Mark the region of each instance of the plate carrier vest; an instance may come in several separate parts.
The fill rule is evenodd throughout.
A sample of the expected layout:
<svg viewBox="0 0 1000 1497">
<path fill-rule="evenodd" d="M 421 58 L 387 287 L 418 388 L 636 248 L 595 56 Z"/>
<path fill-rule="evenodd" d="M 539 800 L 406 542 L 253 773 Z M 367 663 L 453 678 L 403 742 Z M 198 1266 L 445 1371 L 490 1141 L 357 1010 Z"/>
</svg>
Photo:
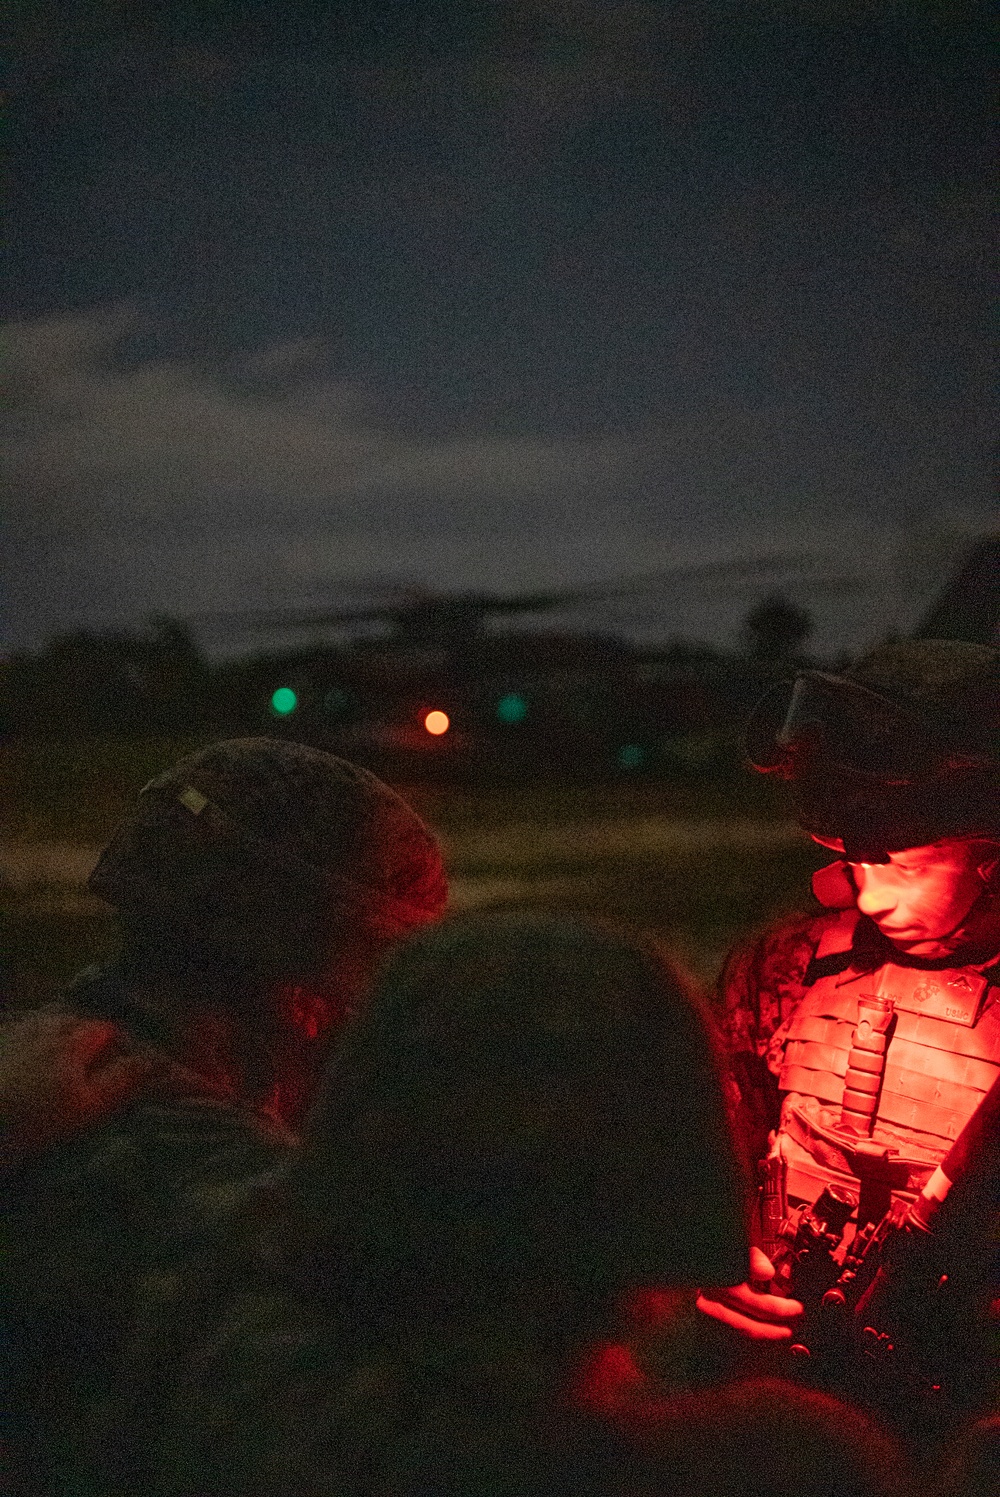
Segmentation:
<svg viewBox="0 0 1000 1497">
<path fill-rule="evenodd" d="M 909 1198 L 922 1187 L 1000 1073 L 1000 990 L 975 968 L 942 968 L 887 963 L 873 971 L 859 971 L 849 964 L 840 972 L 818 978 L 808 989 L 787 1026 L 778 1076 L 783 1097 L 780 1129 L 782 1154 L 788 1164 L 787 1195 L 810 1202 L 830 1183 L 857 1194 L 859 1177 L 872 1159 L 880 1158 L 892 1177 L 893 1194 Z M 825 935 L 816 957 L 847 951 L 860 915 L 852 909 Z"/>
</svg>

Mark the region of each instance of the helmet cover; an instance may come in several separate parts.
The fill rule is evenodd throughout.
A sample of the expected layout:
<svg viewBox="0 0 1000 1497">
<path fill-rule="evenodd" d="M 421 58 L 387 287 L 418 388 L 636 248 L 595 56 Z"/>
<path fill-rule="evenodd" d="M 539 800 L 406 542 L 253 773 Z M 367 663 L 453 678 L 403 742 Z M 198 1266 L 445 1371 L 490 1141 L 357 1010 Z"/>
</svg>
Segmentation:
<svg viewBox="0 0 1000 1497">
<path fill-rule="evenodd" d="M 370 772 L 324 751 L 286 741 L 252 738 L 218 742 L 192 754 L 150 782 L 141 792 L 136 810 L 116 832 L 90 876 L 89 888 L 124 913 L 163 921 L 170 926 L 225 945 L 229 935 L 252 934 L 288 916 L 320 930 L 342 922 L 376 937 L 394 939 L 441 917 L 448 894 L 441 852 L 431 831 L 401 797 Z"/>
</svg>

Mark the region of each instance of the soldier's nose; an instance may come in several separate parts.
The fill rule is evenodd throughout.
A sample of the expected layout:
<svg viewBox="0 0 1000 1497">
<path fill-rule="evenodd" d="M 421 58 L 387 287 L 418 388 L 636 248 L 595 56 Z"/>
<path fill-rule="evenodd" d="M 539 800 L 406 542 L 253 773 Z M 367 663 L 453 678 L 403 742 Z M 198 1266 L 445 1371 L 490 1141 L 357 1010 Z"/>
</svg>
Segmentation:
<svg viewBox="0 0 1000 1497">
<path fill-rule="evenodd" d="M 869 869 L 862 866 L 855 870 L 855 878 L 858 889 L 857 906 L 861 913 L 876 920 L 889 914 L 895 908 L 896 900 L 891 889 L 885 884 Z"/>
</svg>

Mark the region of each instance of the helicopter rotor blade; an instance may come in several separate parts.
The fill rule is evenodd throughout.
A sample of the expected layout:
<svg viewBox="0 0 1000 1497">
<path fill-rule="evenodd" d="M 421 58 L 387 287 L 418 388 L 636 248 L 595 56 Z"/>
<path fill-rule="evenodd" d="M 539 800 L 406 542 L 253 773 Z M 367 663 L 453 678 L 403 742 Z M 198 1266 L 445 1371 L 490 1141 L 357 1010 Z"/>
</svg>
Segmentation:
<svg viewBox="0 0 1000 1497">
<path fill-rule="evenodd" d="M 382 621 L 403 625 L 423 614 L 452 615 L 469 619 L 566 609 L 588 603 L 654 596 L 658 588 L 673 586 L 697 586 L 709 593 L 743 592 L 769 586 L 776 590 L 794 583 L 806 584 L 814 595 L 841 596 L 857 592 L 865 586 L 863 577 L 824 572 L 825 559 L 805 551 L 759 553 L 716 560 L 678 564 L 652 571 L 570 587 L 510 593 L 477 591 L 449 592 L 395 581 L 380 588 L 384 602 L 337 607 L 211 611 L 188 615 L 189 623 L 242 625 L 252 628 L 310 628 Z"/>
<path fill-rule="evenodd" d="M 230 610 L 198 613 L 187 615 L 188 622 L 199 624 L 226 623 L 268 628 L 295 628 L 353 623 L 394 617 L 400 611 L 398 607 L 360 606 L 335 609 Z"/>
</svg>

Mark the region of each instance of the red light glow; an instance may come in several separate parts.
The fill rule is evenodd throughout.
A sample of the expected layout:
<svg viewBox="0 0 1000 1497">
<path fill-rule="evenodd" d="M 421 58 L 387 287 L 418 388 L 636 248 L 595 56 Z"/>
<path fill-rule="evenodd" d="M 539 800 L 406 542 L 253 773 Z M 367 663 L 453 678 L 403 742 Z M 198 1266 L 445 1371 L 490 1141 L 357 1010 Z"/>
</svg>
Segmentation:
<svg viewBox="0 0 1000 1497">
<path fill-rule="evenodd" d="M 590 1413 L 608 1416 L 626 1412 L 631 1404 L 648 1392 L 647 1379 L 636 1363 L 629 1347 L 620 1343 L 604 1343 L 591 1348 L 578 1368 L 570 1386 L 570 1396 L 576 1406 Z"/>
<path fill-rule="evenodd" d="M 423 719 L 423 725 L 427 732 L 435 736 L 440 736 L 447 732 L 450 726 L 450 719 L 444 711 L 434 710 L 427 713 Z"/>
</svg>

